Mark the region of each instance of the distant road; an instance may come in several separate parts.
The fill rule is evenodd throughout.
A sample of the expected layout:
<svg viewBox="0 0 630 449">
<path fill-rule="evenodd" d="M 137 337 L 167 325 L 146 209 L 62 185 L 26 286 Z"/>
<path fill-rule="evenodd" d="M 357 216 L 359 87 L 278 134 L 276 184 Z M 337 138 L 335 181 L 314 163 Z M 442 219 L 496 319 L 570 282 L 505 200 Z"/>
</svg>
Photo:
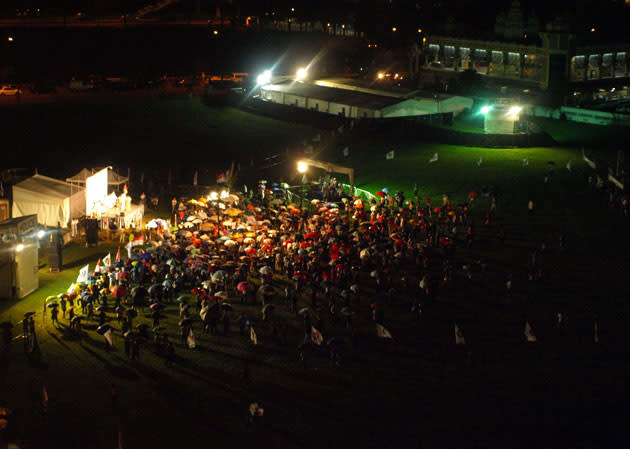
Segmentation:
<svg viewBox="0 0 630 449">
<path fill-rule="evenodd" d="M 67 16 L 64 23 L 64 17 L 21 18 L 9 19 L 0 19 L 0 28 L 4 27 L 15 28 L 19 27 L 32 28 L 68 27 L 79 28 L 103 27 L 120 28 L 127 26 L 137 26 L 158 25 L 162 26 L 167 25 L 180 25 L 207 26 L 213 24 L 214 19 L 200 18 L 165 20 L 137 19 L 128 17 L 125 23 L 123 16 L 94 18 L 79 18 Z"/>
</svg>

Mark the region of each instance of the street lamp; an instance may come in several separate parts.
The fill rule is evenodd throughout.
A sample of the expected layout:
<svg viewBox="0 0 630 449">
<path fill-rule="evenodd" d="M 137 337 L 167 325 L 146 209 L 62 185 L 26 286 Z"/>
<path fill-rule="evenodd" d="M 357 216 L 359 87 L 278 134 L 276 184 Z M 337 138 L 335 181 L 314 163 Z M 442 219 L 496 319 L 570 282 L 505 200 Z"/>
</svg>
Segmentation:
<svg viewBox="0 0 630 449">
<path fill-rule="evenodd" d="M 480 111 L 482 115 L 487 116 L 489 112 L 490 112 L 494 109 L 493 108 L 492 106 L 485 105 L 487 106 L 483 106 Z"/>
<path fill-rule="evenodd" d="M 521 111 L 521 107 L 519 106 L 514 106 L 510 107 L 507 113 L 508 116 L 512 116 L 513 117 L 518 115 Z"/>
<path fill-rule="evenodd" d="M 20 243 L 16 245 L 15 250 L 16 252 L 20 252 L 24 250 L 24 244 Z"/>
<path fill-rule="evenodd" d="M 260 85 L 266 85 L 270 83 L 272 78 L 272 72 L 269 70 L 265 70 L 264 72 L 257 77 L 257 84 Z"/>
<path fill-rule="evenodd" d="M 306 173 L 308 166 L 306 162 L 302 161 L 298 161 L 297 164 L 297 169 L 300 174 L 302 174 L 301 186 L 302 188 L 300 199 L 300 210 L 302 210 L 304 197 L 306 194 L 305 190 L 306 180 Z"/>
<path fill-rule="evenodd" d="M 302 67 L 297 70 L 296 76 L 296 80 L 299 81 L 303 81 L 305 78 L 306 80 L 307 74 L 308 74 L 307 69 Z"/>
</svg>

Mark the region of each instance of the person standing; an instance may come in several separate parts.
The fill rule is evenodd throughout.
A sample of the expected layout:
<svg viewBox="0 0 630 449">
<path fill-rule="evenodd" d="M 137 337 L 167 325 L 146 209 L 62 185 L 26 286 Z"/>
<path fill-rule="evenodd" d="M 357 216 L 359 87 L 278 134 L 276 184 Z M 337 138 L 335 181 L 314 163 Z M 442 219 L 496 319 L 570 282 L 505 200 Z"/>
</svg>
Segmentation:
<svg viewBox="0 0 630 449">
<path fill-rule="evenodd" d="M 58 311 L 57 307 L 53 307 L 51 310 L 51 320 L 53 324 L 59 324 L 58 319 Z"/>
</svg>

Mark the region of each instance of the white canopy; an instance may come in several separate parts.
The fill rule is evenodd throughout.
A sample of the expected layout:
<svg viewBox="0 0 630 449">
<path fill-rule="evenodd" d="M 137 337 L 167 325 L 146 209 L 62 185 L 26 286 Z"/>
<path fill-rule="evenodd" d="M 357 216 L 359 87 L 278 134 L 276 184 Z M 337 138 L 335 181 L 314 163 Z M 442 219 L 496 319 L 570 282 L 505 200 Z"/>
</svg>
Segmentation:
<svg viewBox="0 0 630 449">
<path fill-rule="evenodd" d="M 85 168 L 70 178 L 66 178 L 66 182 L 68 182 L 76 185 L 85 186 L 87 178 L 93 175 L 103 168 L 99 168 L 89 169 Z M 119 186 L 123 184 L 128 183 L 128 177 L 119 175 L 111 169 L 108 172 L 108 185 Z"/>
<path fill-rule="evenodd" d="M 70 183 L 37 174 L 32 177 L 28 178 L 13 186 L 13 196 L 12 217 L 15 218 L 27 215 L 36 214 L 38 223 L 55 228 L 59 222 L 62 227 L 66 227 L 71 218 L 81 215 L 82 207 L 85 203 L 84 190 L 73 193 Z"/>
</svg>

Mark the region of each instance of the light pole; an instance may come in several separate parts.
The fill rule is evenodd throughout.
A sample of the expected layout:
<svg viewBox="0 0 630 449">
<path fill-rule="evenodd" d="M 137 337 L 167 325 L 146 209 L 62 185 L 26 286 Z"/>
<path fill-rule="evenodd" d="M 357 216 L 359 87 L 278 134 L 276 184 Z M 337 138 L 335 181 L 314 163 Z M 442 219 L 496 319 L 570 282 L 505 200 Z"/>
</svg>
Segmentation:
<svg viewBox="0 0 630 449">
<path fill-rule="evenodd" d="M 301 185 L 302 189 L 301 190 L 300 210 L 302 210 L 303 206 L 303 201 L 305 193 L 306 176 L 305 172 L 306 173 L 308 166 L 304 161 L 298 161 L 297 165 L 297 169 L 300 174 L 302 174 Z"/>
</svg>

